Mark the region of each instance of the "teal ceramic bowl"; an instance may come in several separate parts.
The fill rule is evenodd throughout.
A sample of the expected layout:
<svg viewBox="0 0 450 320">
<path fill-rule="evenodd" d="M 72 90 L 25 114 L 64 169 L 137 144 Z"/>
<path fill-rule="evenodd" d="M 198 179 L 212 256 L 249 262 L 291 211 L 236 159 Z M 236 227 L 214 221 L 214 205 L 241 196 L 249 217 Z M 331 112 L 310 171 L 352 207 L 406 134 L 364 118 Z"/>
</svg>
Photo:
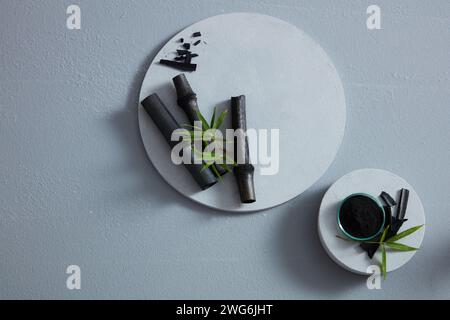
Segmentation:
<svg viewBox="0 0 450 320">
<path fill-rule="evenodd" d="M 339 227 L 339 228 L 345 236 L 353 240 L 360 241 L 367 241 L 372 239 L 376 237 L 383 231 L 386 221 L 386 214 L 383 207 L 377 199 L 370 195 L 365 193 L 354 193 L 356 194 L 352 194 L 347 197 L 340 203 L 337 214 L 337 223 Z M 354 236 L 345 230 L 340 220 L 341 209 L 343 204 L 349 199 L 356 196 L 363 196 L 370 199 L 378 206 L 381 211 L 382 215 L 382 222 L 381 226 L 377 232 L 373 235 L 369 237 L 363 238 L 361 238 Z"/>
</svg>

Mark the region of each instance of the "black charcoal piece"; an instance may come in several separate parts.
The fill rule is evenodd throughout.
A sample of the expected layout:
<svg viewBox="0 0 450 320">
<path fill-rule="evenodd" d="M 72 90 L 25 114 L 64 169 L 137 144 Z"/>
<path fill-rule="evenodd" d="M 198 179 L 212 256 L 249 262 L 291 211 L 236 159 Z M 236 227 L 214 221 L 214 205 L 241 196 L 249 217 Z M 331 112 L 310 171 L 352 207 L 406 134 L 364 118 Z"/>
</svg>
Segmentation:
<svg viewBox="0 0 450 320">
<path fill-rule="evenodd" d="M 386 237 L 386 241 L 387 240 L 396 235 L 402 226 L 408 219 L 404 219 L 400 220 L 395 217 L 392 217 L 392 221 L 390 230 L 388 233 Z"/>
<path fill-rule="evenodd" d="M 405 189 L 401 189 L 399 197 L 398 204 L 395 217 L 392 218 L 391 230 L 388 235 L 387 238 L 388 239 L 391 237 L 396 235 L 400 229 L 402 227 L 403 223 L 407 221 L 407 219 L 405 219 L 406 213 L 409 197 L 409 190 Z"/>
<path fill-rule="evenodd" d="M 180 43 L 184 43 L 184 38 L 180 38 L 179 41 Z"/>
<path fill-rule="evenodd" d="M 396 206 L 397 204 L 396 202 L 387 192 L 383 191 L 380 196 L 384 202 L 385 202 L 387 206 L 392 207 Z"/>
<path fill-rule="evenodd" d="M 194 33 L 193 33 L 192 37 L 201 37 L 201 32 L 196 32 Z"/>
<path fill-rule="evenodd" d="M 191 57 L 194 58 L 200 56 L 197 54 L 192 54 Z"/>
<path fill-rule="evenodd" d="M 372 259 L 374 254 L 378 250 L 379 246 L 379 244 L 373 243 L 366 243 L 364 242 L 360 244 L 361 248 L 367 252 L 368 256 Z M 392 210 L 390 206 L 383 206 L 385 213 L 386 217 L 386 221 L 385 226 L 391 226 L 393 221 L 391 220 L 393 219 L 392 214 Z M 380 241 L 382 235 L 381 234 L 375 238 L 371 240 L 371 242 L 375 242 Z"/>
<path fill-rule="evenodd" d="M 178 49 L 176 50 L 178 55 L 184 55 L 188 53 L 190 53 L 190 51 L 188 50 L 184 50 Z"/>
<path fill-rule="evenodd" d="M 176 89 L 177 95 L 177 103 L 183 110 L 187 116 L 192 126 L 195 121 L 200 121 L 198 114 L 199 110 L 196 93 L 192 89 L 185 75 L 181 74 L 173 78 L 173 82 Z M 226 169 L 218 165 L 214 165 L 217 171 L 221 176 L 227 173 Z"/>
<path fill-rule="evenodd" d="M 141 103 L 144 108 L 156 125 L 171 148 L 172 148 L 179 142 L 171 140 L 172 133 L 177 129 L 181 128 L 177 121 L 167 109 L 156 93 L 152 94 L 143 100 Z M 185 164 L 185 166 L 202 190 L 209 188 L 218 181 L 210 169 L 202 170 L 204 164 L 194 164 L 194 153 L 191 151 L 191 160 L 192 164 Z"/>
<path fill-rule="evenodd" d="M 191 45 L 189 44 L 191 43 L 184 43 L 183 46 L 186 50 L 189 50 Z"/>
<path fill-rule="evenodd" d="M 191 53 L 187 53 L 185 56 L 185 63 L 190 64 L 192 59 L 192 55 Z"/>
<path fill-rule="evenodd" d="M 392 207 L 388 206 L 383 206 L 385 213 L 385 219 L 386 217 L 385 223 L 385 227 L 393 225 L 392 224 L 393 220 L 392 211 Z"/>
<path fill-rule="evenodd" d="M 198 40 L 192 45 L 196 46 L 201 43 L 201 40 Z"/>
<path fill-rule="evenodd" d="M 185 61 L 186 57 L 185 55 L 181 56 L 178 56 L 174 58 L 174 60 L 179 61 Z"/>
<path fill-rule="evenodd" d="M 409 198 L 409 190 L 405 189 L 401 189 L 400 194 L 398 209 L 396 218 L 399 220 L 403 220 L 406 214 L 407 207 Z"/>
<path fill-rule="evenodd" d="M 160 62 L 160 64 L 165 65 L 170 67 L 175 68 L 182 71 L 195 71 L 197 66 L 196 64 L 190 64 L 173 61 L 171 60 L 161 59 Z"/>
<path fill-rule="evenodd" d="M 250 162 L 248 140 L 246 133 L 247 129 L 246 118 L 246 106 L 245 95 L 240 95 L 242 96 L 232 97 L 231 101 L 232 126 L 234 130 L 238 130 L 241 132 L 235 135 L 234 144 L 234 159 L 237 164 L 233 169 L 238 185 L 240 197 L 242 203 L 252 203 L 256 201 L 254 182 L 254 167 Z"/>
</svg>

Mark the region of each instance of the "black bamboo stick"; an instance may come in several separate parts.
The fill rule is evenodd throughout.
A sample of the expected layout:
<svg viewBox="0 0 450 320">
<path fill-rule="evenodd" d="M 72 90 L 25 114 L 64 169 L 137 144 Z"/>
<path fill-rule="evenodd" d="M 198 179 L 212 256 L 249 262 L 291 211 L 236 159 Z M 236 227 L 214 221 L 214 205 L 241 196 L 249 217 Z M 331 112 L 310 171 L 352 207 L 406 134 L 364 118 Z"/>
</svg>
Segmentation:
<svg viewBox="0 0 450 320">
<path fill-rule="evenodd" d="M 177 103 L 183 110 L 186 114 L 191 124 L 194 125 L 195 121 L 200 121 L 198 114 L 199 110 L 196 93 L 192 89 L 184 73 L 173 78 L 173 82 L 176 89 L 177 95 Z M 218 173 L 222 176 L 226 174 L 227 170 L 219 165 L 214 165 Z"/>
<path fill-rule="evenodd" d="M 143 100 L 141 104 L 152 119 L 160 131 L 171 148 L 173 148 L 179 141 L 172 141 L 171 138 L 173 132 L 180 127 L 173 115 L 169 112 L 157 94 L 152 94 Z M 191 164 L 185 164 L 185 166 L 202 190 L 209 188 L 217 182 L 215 175 L 208 169 L 202 171 L 203 164 L 194 164 L 194 153 L 191 151 Z"/>
<path fill-rule="evenodd" d="M 391 231 L 388 238 L 389 238 L 397 234 L 404 222 L 405 222 L 409 219 L 405 219 L 409 197 L 409 190 L 407 189 L 402 188 L 400 191 L 400 195 L 399 197 L 398 204 L 395 217 L 393 217 L 393 219 Z"/>
<path fill-rule="evenodd" d="M 235 161 L 237 164 L 233 170 L 236 178 L 242 203 L 251 203 L 256 201 L 254 185 L 254 167 L 250 162 L 248 140 L 246 133 L 247 129 L 246 118 L 246 112 L 245 95 L 231 98 L 232 126 L 234 130 L 238 130 L 241 132 L 235 133 L 234 150 Z"/>
<path fill-rule="evenodd" d="M 187 116 L 192 126 L 195 121 L 200 121 L 198 114 L 199 110 L 196 93 L 193 91 L 185 75 L 186 74 L 180 74 L 172 79 L 177 93 L 177 103 L 183 110 Z"/>
<path fill-rule="evenodd" d="M 406 214 L 406 211 L 409 198 L 409 190 L 402 188 L 400 192 L 399 207 L 398 205 L 397 219 L 399 220 L 403 220 Z"/>
<path fill-rule="evenodd" d="M 398 204 L 395 201 L 387 192 L 383 191 L 382 192 L 380 196 L 387 206 L 392 207 L 396 206 Z"/>
</svg>

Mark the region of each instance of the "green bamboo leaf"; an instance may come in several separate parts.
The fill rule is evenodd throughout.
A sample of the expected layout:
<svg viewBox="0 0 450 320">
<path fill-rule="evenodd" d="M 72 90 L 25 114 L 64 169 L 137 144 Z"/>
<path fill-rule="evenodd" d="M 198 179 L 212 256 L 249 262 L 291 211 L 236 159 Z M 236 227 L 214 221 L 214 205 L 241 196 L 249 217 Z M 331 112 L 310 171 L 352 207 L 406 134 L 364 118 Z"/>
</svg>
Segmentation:
<svg viewBox="0 0 450 320">
<path fill-rule="evenodd" d="M 191 128 L 196 129 L 201 131 L 203 129 L 200 127 L 189 124 L 183 124 L 182 127 L 189 128 Z M 192 129 L 191 131 L 193 132 Z"/>
<path fill-rule="evenodd" d="M 203 152 L 202 150 L 198 150 L 198 149 L 194 147 L 192 150 L 197 156 L 202 157 L 203 157 Z"/>
<path fill-rule="evenodd" d="M 224 158 L 222 154 L 214 154 L 214 158 L 216 162 L 225 162 L 223 161 L 224 159 Z"/>
<path fill-rule="evenodd" d="M 386 250 L 384 245 L 381 245 L 382 258 L 381 269 L 382 274 L 384 279 L 386 278 L 387 272 L 387 263 Z"/>
<path fill-rule="evenodd" d="M 204 151 L 203 154 L 204 159 L 215 160 L 215 155 L 211 152 Z"/>
<path fill-rule="evenodd" d="M 212 139 L 212 135 L 209 131 L 207 132 L 203 132 L 203 140 L 205 143 L 205 147 Z"/>
<path fill-rule="evenodd" d="M 202 141 L 204 140 L 200 137 L 197 137 L 194 132 L 190 131 L 186 132 L 184 132 L 180 135 L 184 140 L 189 141 Z"/>
<path fill-rule="evenodd" d="M 348 238 L 343 237 L 339 235 L 335 235 L 336 237 L 337 238 L 348 242 L 352 242 L 352 240 Z"/>
<path fill-rule="evenodd" d="M 210 127 L 213 128 L 214 126 L 215 119 L 216 115 L 216 107 L 214 107 L 213 113 L 210 123 Z"/>
<path fill-rule="evenodd" d="M 217 133 L 215 129 L 209 129 L 205 131 L 204 130 L 203 136 L 205 142 L 211 142 L 211 143 L 215 141 L 216 133 Z"/>
<path fill-rule="evenodd" d="M 420 225 L 408 229 L 394 236 L 386 241 L 391 243 L 403 238 L 415 232 L 424 226 L 425 225 Z"/>
<path fill-rule="evenodd" d="M 213 165 L 213 163 L 205 163 L 202 167 L 200 171 L 201 172 L 202 172 L 207 169 Z"/>
<path fill-rule="evenodd" d="M 215 165 L 214 165 L 212 166 L 211 167 L 211 168 L 216 177 L 221 181 L 222 181 L 222 177 L 218 171 Z"/>
<path fill-rule="evenodd" d="M 216 123 L 214 124 L 213 128 L 218 129 L 219 129 L 219 128 L 222 124 L 226 116 L 227 116 L 228 110 L 224 110 L 220 115 Z"/>
<path fill-rule="evenodd" d="M 196 111 L 196 113 L 202 123 L 203 127 L 204 127 L 203 130 L 207 130 L 211 128 L 210 127 L 208 123 L 204 117 L 201 113 L 200 111 Z"/>
<path fill-rule="evenodd" d="M 401 251 L 405 252 L 410 251 L 414 251 L 419 250 L 419 248 L 411 247 L 403 244 L 391 242 L 386 242 L 385 244 L 392 249 L 397 251 Z"/>
<path fill-rule="evenodd" d="M 214 163 L 216 159 L 213 157 L 211 157 L 203 155 L 203 161 L 208 164 L 210 164 Z"/>
<path fill-rule="evenodd" d="M 199 141 L 203 142 L 204 141 L 203 137 L 199 136 L 201 137 L 198 137 L 194 135 L 193 139 L 192 137 L 193 141 Z"/>
<path fill-rule="evenodd" d="M 182 132 L 181 132 L 180 136 L 185 137 L 190 136 L 193 142 L 194 141 L 203 141 L 202 134 L 201 130 L 200 132 L 193 130 L 187 130 Z"/>
<path fill-rule="evenodd" d="M 383 243 L 390 228 L 390 225 L 388 225 L 388 226 L 384 231 L 381 237 L 380 242 L 381 243 Z"/>
</svg>

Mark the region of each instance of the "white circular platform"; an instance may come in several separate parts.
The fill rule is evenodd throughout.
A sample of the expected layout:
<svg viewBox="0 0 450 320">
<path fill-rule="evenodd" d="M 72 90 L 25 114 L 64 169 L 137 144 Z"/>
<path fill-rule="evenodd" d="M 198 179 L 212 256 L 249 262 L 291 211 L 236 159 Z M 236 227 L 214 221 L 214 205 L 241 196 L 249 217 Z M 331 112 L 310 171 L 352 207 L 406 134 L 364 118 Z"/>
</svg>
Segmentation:
<svg viewBox="0 0 450 320">
<path fill-rule="evenodd" d="M 367 268 L 371 265 L 379 265 L 381 260 L 380 250 L 378 250 L 373 259 L 370 259 L 365 251 L 360 248 L 358 243 L 345 241 L 336 237 L 337 234 L 342 235 L 338 228 L 337 221 L 337 212 L 339 203 L 348 196 L 355 193 L 366 193 L 378 198 L 382 191 L 387 191 L 398 203 L 398 193 L 401 188 L 405 188 L 410 191 L 408 204 L 405 218 L 409 220 L 403 224 L 400 232 L 414 226 L 425 224 L 425 216 L 422 204 L 417 194 L 414 190 L 405 180 L 390 172 L 384 170 L 374 169 L 363 169 L 354 171 L 344 176 L 334 183 L 324 195 L 320 208 L 318 219 L 318 226 L 319 236 L 326 251 L 335 262 L 346 269 L 359 274 L 368 275 Z M 413 257 L 416 252 L 396 252 L 389 250 L 387 254 L 387 271 L 389 272 L 399 268 L 405 264 Z M 425 233 L 425 227 L 404 238 L 398 242 L 414 247 L 420 247 Z"/>
<path fill-rule="evenodd" d="M 255 185 L 257 201 L 252 204 L 241 204 L 234 176 L 228 173 L 222 182 L 205 191 L 200 191 L 186 169 L 171 162 L 169 148 L 145 110 L 139 105 L 139 124 L 144 146 L 153 165 L 166 181 L 183 195 L 209 207 L 229 211 L 255 211 L 277 206 L 299 195 L 320 178 L 331 164 L 340 146 L 344 133 L 346 118 L 345 98 L 342 84 L 337 72 L 330 59 L 320 46 L 300 29 L 279 19 L 264 15 L 248 13 L 234 13 L 211 17 L 188 27 L 170 40 L 155 57 L 145 77 L 140 94 L 140 101 L 152 93 L 157 93 L 181 125 L 187 123 L 187 118 L 177 104 L 172 78 L 182 72 L 159 64 L 160 58 L 173 59 L 176 49 L 180 49 L 179 38 L 194 42 L 197 38 L 190 38 L 195 31 L 202 32 L 202 43 L 190 49 L 200 55 L 192 61 L 198 64 L 197 72 L 185 73 L 193 89 L 198 94 L 199 108 L 209 118 L 215 105 L 221 109 L 229 106 L 229 97 L 244 94 L 247 99 L 247 128 L 264 129 L 279 129 L 280 141 L 279 172 L 274 175 L 260 175 L 260 163 L 255 165 Z"/>
</svg>

